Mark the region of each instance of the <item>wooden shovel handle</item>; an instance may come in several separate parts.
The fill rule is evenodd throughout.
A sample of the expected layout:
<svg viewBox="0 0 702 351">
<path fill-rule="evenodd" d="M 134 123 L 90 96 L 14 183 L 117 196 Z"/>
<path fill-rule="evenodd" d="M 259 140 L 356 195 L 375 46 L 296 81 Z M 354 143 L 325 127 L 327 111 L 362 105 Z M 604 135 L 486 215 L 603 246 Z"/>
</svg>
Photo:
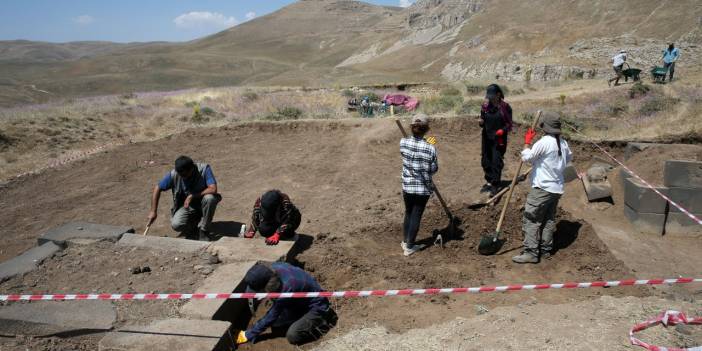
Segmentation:
<svg viewBox="0 0 702 351">
<path fill-rule="evenodd" d="M 505 201 L 503 207 L 497 226 L 496 231 L 497 235 L 499 235 L 501 227 L 503 223 L 505 217 L 506 211 L 516 184 L 522 168 L 523 162 L 520 156 L 520 161 L 517 169 L 514 176 Z M 543 111 L 539 110 L 536 115 L 531 125 L 531 129 L 534 129 L 539 120 Z"/>
</svg>

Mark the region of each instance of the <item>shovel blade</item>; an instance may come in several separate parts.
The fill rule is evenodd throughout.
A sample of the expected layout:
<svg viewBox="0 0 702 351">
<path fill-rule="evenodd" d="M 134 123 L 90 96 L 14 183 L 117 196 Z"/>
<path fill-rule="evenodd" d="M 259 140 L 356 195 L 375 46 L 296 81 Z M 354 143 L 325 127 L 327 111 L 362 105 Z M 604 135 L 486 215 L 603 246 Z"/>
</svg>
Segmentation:
<svg viewBox="0 0 702 351">
<path fill-rule="evenodd" d="M 499 238 L 498 233 L 487 234 L 482 236 L 480 243 L 479 242 L 478 250 L 481 255 L 493 255 L 500 251 L 505 241 Z"/>
</svg>

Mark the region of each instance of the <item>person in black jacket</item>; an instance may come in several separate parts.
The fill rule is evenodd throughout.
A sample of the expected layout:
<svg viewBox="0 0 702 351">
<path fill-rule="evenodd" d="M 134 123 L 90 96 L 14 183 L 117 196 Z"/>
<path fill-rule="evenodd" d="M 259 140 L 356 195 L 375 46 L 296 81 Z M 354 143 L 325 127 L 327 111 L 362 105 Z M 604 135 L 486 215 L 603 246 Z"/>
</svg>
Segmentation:
<svg viewBox="0 0 702 351">
<path fill-rule="evenodd" d="M 256 200 L 253 211 L 251 225 L 245 234 L 245 238 L 253 238 L 256 232 L 260 232 L 262 236 L 266 237 L 266 243 L 270 245 L 277 245 L 281 239 L 290 239 L 294 237 L 295 233 L 301 222 L 301 214 L 297 208 L 292 203 L 287 195 L 278 190 L 269 190 Z"/>
<path fill-rule="evenodd" d="M 481 192 L 487 192 L 493 197 L 500 189 L 502 172 L 504 165 L 503 158 L 506 151 L 508 134 L 512 129 L 512 110 L 510 105 L 504 101 L 504 94 L 501 89 L 497 84 L 492 84 L 487 87 L 486 97 L 487 101 L 482 105 L 479 123 L 482 128 L 481 164 L 484 171 L 486 183 L 481 190 Z"/>
</svg>

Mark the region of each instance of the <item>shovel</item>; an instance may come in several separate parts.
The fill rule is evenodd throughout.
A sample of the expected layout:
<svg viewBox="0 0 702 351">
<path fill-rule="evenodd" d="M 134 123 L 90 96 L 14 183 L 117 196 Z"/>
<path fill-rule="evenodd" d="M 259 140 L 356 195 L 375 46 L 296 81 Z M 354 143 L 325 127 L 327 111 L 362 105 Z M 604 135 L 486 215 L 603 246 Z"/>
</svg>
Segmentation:
<svg viewBox="0 0 702 351">
<path fill-rule="evenodd" d="M 446 203 L 435 184 L 434 183 L 433 188 L 434 192 L 439 200 L 444 211 L 449 219 L 449 223 L 446 229 L 442 231 L 437 231 L 434 240 L 434 245 L 439 246 L 443 248 L 444 241 L 441 232 L 445 233 L 448 239 L 456 237 L 457 230 L 457 226 L 460 225 L 460 220 L 453 216 Z M 404 137 L 407 137 L 408 135 L 401 123 L 399 119 L 394 120 Z M 428 188 L 432 188 L 431 184 L 430 184 L 422 177 L 423 181 Z"/>
<path fill-rule="evenodd" d="M 479 253 L 483 255 L 492 255 L 497 253 L 501 248 L 505 241 L 500 238 L 500 232 L 511 197 L 520 174 L 523 163 L 520 158 L 520 161 L 508 191 L 495 232 L 493 233 L 483 235 L 479 244 L 478 249 Z M 538 111 L 531 125 L 531 129 L 534 129 L 543 112 Z"/>
<path fill-rule="evenodd" d="M 468 208 L 472 210 L 477 210 L 491 204 L 495 202 L 511 188 L 511 186 L 502 189 L 495 195 L 491 198 L 484 202 L 475 203 L 468 205 Z M 532 170 L 531 168 L 528 170 L 518 178 L 518 182 L 523 181 L 530 173 Z"/>
</svg>

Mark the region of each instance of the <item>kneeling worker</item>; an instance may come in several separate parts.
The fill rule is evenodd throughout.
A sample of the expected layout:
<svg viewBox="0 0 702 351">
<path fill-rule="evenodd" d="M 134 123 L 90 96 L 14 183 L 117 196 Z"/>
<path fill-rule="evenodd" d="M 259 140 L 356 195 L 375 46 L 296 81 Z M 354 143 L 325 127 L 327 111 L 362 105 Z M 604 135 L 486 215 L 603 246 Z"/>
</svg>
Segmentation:
<svg viewBox="0 0 702 351">
<path fill-rule="evenodd" d="M 524 251 L 519 255 L 512 258 L 515 263 L 537 263 L 542 259 L 550 257 L 553 246 L 553 238 L 556 227 L 555 216 L 559 200 L 564 191 L 564 185 L 565 181 L 564 172 L 567 165 L 572 159 L 572 154 L 566 141 L 561 138 L 561 122 L 557 116 L 546 116 L 540 125 L 545 135 L 531 147 L 531 143 L 537 133 L 532 129 L 528 130 L 525 137 L 525 145 L 522 154 L 522 161 L 531 163 L 533 167 L 531 175 L 532 188 L 527 197 L 523 215 L 524 245 Z"/>
<path fill-rule="evenodd" d="M 187 239 L 210 241 L 214 238 L 208 233 L 217 205 L 222 197 L 217 192 L 217 183 L 209 165 L 204 163 L 196 163 L 188 156 L 179 156 L 175 162 L 175 168 L 167 173 L 161 181 L 154 187 L 152 196 L 151 207 L 148 217 L 149 225 L 156 219 L 161 192 L 171 189 L 173 196 L 173 202 L 171 224 L 173 230 L 184 234 Z"/>
<path fill-rule="evenodd" d="M 301 214 L 297 208 L 292 203 L 287 195 L 278 190 L 271 190 L 266 192 L 259 198 L 255 201 L 252 217 L 252 222 L 247 232 L 244 234 L 245 238 L 253 238 L 257 230 L 266 238 L 267 245 L 277 245 L 281 239 L 290 239 L 295 236 L 295 232 L 301 222 Z"/>
<path fill-rule="evenodd" d="M 323 297 L 314 298 L 290 298 L 274 299 L 271 307 L 263 318 L 256 322 L 252 328 L 240 332 L 237 337 L 237 344 L 242 344 L 250 341 L 255 342 L 256 338 L 267 329 L 271 327 L 274 334 L 284 333 L 289 342 L 294 345 L 299 345 L 319 339 L 335 326 L 337 321 L 337 315 L 331 307 L 328 299 Z M 259 262 L 248 271 L 244 278 L 248 292 L 284 293 L 301 292 L 316 292 L 323 291 L 319 284 L 310 274 L 299 268 L 283 262 L 270 263 Z"/>
</svg>

